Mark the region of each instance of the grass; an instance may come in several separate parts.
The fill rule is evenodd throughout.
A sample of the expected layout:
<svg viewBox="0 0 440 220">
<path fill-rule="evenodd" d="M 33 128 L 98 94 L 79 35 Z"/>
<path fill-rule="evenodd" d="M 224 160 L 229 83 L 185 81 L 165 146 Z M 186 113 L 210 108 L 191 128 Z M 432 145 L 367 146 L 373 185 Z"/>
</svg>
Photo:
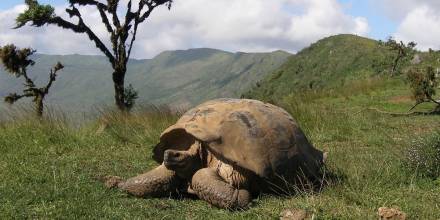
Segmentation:
<svg viewBox="0 0 440 220">
<path fill-rule="evenodd" d="M 435 179 L 440 177 L 440 133 L 434 133 L 429 136 L 425 136 L 415 140 L 413 142 L 407 153 L 407 164 L 408 168 L 413 170 L 421 176 L 428 177 Z"/>
<path fill-rule="evenodd" d="M 343 177 L 339 183 L 328 186 L 320 193 L 304 193 L 296 196 L 282 197 L 263 195 L 256 199 L 248 211 L 232 212 L 211 207 L 203 201 L 188 199 L 177 200 L 167 199 L 137 199 L 117 191 L 105 189 L 97 179 L 104 175 L 117 175 L 130 177 L 156 166 L 151 157 L 151 150 L 162 131 L 179 117 L 172 112 L 151 108 L 140 110 L 129 116 L 107 111 L 95 120 L 76 127 L 69 125 L 63 117 L 53 115 L 50 120 L 40 121 L 22 117 L 0 122 L 0 219 L 26 218 L 39 219 L 94 219 L 98 218 L 111 219 L 277 219 L 281 211 L 287 208 L 303 208 L 314 214 L 316 219 L 377 219 L 377 209 L 382 206 L 397 207 L 408 214 L 410 219 L 440 219 L 440 190 L 439 181 L 420 177 L 403 166 L 406 150 L 414 139 L 437 131 L 440 120 L 440 116 L 393 117 L 364 109 L 371 107 L 392 111 L 407 111 L 413 102 L 402 97 L 409 96 L 408 88 L 398 79 L 378 79 L 355 83 L 330 91 L 326 90 L 290 95 L 278 103 L 293 115 L 315 146 L 329 152 L 328 168 Z"/>
</svg>

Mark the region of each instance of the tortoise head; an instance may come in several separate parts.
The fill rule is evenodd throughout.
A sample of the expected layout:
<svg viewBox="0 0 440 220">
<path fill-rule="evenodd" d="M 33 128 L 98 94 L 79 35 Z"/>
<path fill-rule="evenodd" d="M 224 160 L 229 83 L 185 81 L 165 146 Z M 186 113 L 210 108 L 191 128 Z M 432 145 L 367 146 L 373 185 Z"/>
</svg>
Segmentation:
<svg viewBox="0 0 440 220">
<path fill-rule="evenodd" d="M 176 172 L 178 176 L 185 179 L 189 179 L 197 170 L 201 169 L 202 165 L 202 158 L 200 157 L 201 143 L 196 140 L 190 147 L 188 150 L 177 150 L 171 149 L 165 150 L 163 160 L 165 167 Z"/>
</svg>

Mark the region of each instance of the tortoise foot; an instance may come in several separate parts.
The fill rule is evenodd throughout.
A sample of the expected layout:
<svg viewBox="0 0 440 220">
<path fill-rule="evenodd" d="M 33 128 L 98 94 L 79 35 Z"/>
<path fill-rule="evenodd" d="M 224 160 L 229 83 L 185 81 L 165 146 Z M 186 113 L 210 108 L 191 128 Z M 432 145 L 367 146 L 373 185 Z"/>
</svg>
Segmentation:
<svg viewBox="0 0 440 220">
<path fill-rule="evenodd" d="M 169 196 L 177 192 L 180 185 L 181 181 L 174 171 L 168 169 L 163 165 L 161 165 L 146 173 L 127 179 L 126 181 L 117 183 L 118 188 L 122 189 L 128 193 L 137 197 L 162 197 Z"/>
<path fill-rule="evenodd" d="M 234 210 L 241 209 L 246 209 L 251 201 L 251 195 L 248 190 L 244 189 L 239 189 L 232 186 L 224 181 L 213 169 L 209 168 L 205 168 L 196 172 L 192 178 L 191 187 L 195 193 L 199 198 L 204 200 L 217 207 L 222 208 Z"/>
</svg>

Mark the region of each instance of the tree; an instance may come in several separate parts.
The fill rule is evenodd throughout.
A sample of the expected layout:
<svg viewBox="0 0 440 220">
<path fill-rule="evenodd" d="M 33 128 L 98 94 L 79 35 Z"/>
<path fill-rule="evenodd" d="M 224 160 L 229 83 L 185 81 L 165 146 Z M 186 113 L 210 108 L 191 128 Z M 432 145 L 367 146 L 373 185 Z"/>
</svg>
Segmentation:
<svg viewBox="0 0 440 220">
<path fill-rule="evenodd" d="M 414 50 L 417 44 L 414 42 L 409 42 L 406 46 L 402 41 L 398 42 L 391 37 L 389 37 L 387 41 L 387 42 L 381 44 L 383 44 L 391 50 L 396 52 L 395 56 L 392 63 L 391 70 L 391 75 L 396 75 L 397 69 L 400 61 L 405 58 L 409 56 Z"/>
<path fill-rule="evenodd" d="M 24 97 L 32 97 L 35 104 L 35 108 L 37 116 L 41 117 L 43 114 L 43 109 L 44 107 L 43 102 L 57 76 L 57 72 L 64 68 L 62 64 L 59 62 L 50 70 L 48 83 L 42 87 L 37 87 L 34 82 L 28 75 L 27 68 L 35 64 L 33 60 L 29 59 L 29 56 L 33 55 L 36 51 L 30 48 L 18 49 L 15 45 L 11 44 L 0 48 L 0 60 L 3 64 L 6 71 L 15 77 L 24 79 L 24 89 L 22 94 L 12 93 L 5 97 L 4 101 L 10 104 L 12 104 Z"/>
<path fill-rule="evenodd" d="M 412 68 L 408 73 L 408 79 L 410 86 L 412 90 L 413 97 L 417 103 L 410 109 L 410 111 L 419 105 L 423 103 L 432 103 L 436 105 L 433 111 L 429 112 L 432 114 L 436 114 L 440 113 L 440 100 L 436 100 L 434 97 L 436 94 L 436 90 L 440 84 L 440 80 L 439 76 L 435 72 L 433 66 L 429 66 L 424 69 L 416 68 Z"/>
<path fill-rule="evenodd" d="M 135 98 L 137 98 L 137 92 L 131 87 L 125 88 L 125 78 L 127 66 L 138 30 L 139 25 L 147 19 L 155 8 L 161 5 L 166 5 L 170 10 L 173 0 L 139 0 L 137 8 L 133 9 L 132 5 L 134 0 L 128 0 L 125 10 L 120 7 L 121 0 L 107 0 L 103 3 L 97 0 L 69 0 L 70 5 L 65 10 L 71 19 L 67 20 L 55 14 L 55 10 L 52 6 L 39 4 L 37 0 L 24 0 L 28 7 L 27 10 L 19 15 L 16 20 L 17 28 L 24 26 L 29 22 L 32 26 L 40 27 L 44 25 L 55 25 L 74 32 L 86 34 L 95 45 L 108 59 L 113 69 L 112 79 L 113 79 L 115 95 L 115 103 L 120 110 L 128 110 L 133 106 Z M 110 37 L 111 51 L 106 45 L 86 23 L 78 7 L 83 7 L 86 6 L 96 7 L 100 14 L 102 22 L 105 26 Z M 129 90 L 129 94 L 125 93 Z"/>
</svg>

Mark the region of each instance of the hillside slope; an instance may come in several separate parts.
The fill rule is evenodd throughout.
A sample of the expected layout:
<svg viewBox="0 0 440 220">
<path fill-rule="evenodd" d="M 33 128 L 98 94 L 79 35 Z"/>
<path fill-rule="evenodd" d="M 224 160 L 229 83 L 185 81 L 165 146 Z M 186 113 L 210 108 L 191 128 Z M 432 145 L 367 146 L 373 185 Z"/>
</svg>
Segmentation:
<svg viewBox="0 0 440 220">
<path fill-rule="evenodd" d="M 231 53 L 212 49 L 203 48 L 197 49 L 164 52 L 150 60 L 130 60 L 126 79 L 127 85 L 131 83 L 139 92 L 139 103 L 167 104 L 182 105 L 193 105 L 208 99 L 220 97 L 237 97 L 266 75 L 281 66 L 291 54 L 280 51 L 270 53 Z M 94 106 L 99 106 L 103 104 L 112 105 L 113 101 L 113 86 L 111 78 L 112 71 L 105 57 L 97 56 L 67 55 L 68 56 L 36 55 L 34 60 L 38 63 L 29 70 L 31 78 L 42 84 L 47 78 L 49 68 L 58 61 L 62 62 L 65 66 L 48 97 L 48 101 L 66 110 L 76 111 L 81 110 L 88 110 Z M 0 67 L 0 96 L 4 96 L 10 92 L 17 92 L 21 87 L 22 81 L 9 76 Z"/>
<path fill-rule="evenodd" d="M 283 210 L 301 209 L 318 219 L 378 219 L 377 211 L 379 207 L 396 207 L 406 213 L 409 219 L 440 219 L 440 179 L 422 178 L 404 166 L 410 147 L 421 142 L 423 138 L 439 128 L 440 116 L 395 117 L 364 109 L 371 107 L 376 107 L 387 111 L 404 112 L 412 105 L 412 100 L 403 98 L 408 96 L 407 87 L 398 79 L 391 80 L 371 81 L 366 80 L 359 85 L 349 84 L 334 93 L 326 90 L 315 91 L 286 99 L 282 107 L 295 118 L 301 128 L 314 146 L 327 152 L 329 156 L 326 162 L 325 182 L 319 190 L 311 191 L 299 185 L 298 190 L 289 192 L 290 196 L 262 195 L 253 201 L 248 209 L 241 211 L 220 210 L 194 198 L 135 198 L 117 190 L 107 190 L 99 180 L 101 176 L 114 175 L 129 178 L 159 166 L 152 158 L 153 146 L 158 143 L 161 132 L 176 121 L 179 116 L 156 111 L 136 111 L 130 115 L 108 112 L 81 126 L 71 128 L 62 118 L 48 117 L 44 120 L 31 120 L 27 117 L 9 122 L 4 122 L 0 113 L 0 219 L 81 219 L 85 217 L 95 219 L 279 219 Z"/>
<path fill-rule="evenodd" d="M 386 59 L 389 59 L 391 52 L 374 40 L 353 35 L 343 34 L 325 38 L 313 44 L 309 47 L 290 57 L 288 61 L 277 70 L 267 76 L 244 96 L 249 97 L 263 99 L 278 99 L 295 91 L 306 89 L 313 89 L 327 87 L 335 87 L 344 86 L 344 83 L 353 79 L 358 79 L 371 76 L 379 73 L 385 69 Z"/>
</svg>

